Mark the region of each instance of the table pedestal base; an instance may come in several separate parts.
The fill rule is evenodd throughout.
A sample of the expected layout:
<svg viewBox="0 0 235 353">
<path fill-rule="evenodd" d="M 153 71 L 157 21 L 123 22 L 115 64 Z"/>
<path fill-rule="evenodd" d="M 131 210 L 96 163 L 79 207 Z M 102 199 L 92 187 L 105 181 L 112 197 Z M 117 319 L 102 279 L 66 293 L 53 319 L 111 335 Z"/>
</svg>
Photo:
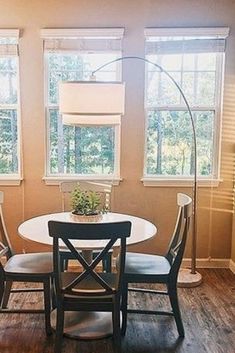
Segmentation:
<svg viewBox="0 0 235 353">
<path fill-rule="evenodd" d="M 113 335 L 112 320 L 112 313 L 108 312 L 74 312 L 68 311 L 70 312 L 65 312 L 64 329 L 64 336 L 76 339 L 82 339 L 86 340 L 99 339 L 107 337 Z M 51 320 L 52 326 L 55 330 L 56 324 L 56 310 L 54 310 L 51 315 Z"/>
</svg>

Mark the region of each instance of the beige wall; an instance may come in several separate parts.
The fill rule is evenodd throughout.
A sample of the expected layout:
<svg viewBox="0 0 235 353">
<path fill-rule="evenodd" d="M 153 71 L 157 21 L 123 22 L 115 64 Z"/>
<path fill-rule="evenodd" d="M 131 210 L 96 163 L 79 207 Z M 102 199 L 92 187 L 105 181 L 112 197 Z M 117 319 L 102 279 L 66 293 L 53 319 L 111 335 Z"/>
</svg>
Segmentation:
<svg viewBox="0 0 235 353">
<path fill-rule="evenodd" d="M 14 0 L 8 1 L 0 0 L 0 28 L 20 28 L 22 36 L 20 40 L 20 61 L 22 113 L 23 161 L 24 182 L 18 187 L 0 187 L 5 193 L 4 213 L 11 238 L 17 250 L 35 250 L 40 247 L 19 238 L 16 227 L 25 219 L 45 213 L 59 211 L 61 206 L 61 197 L 57 186 L 46 186 L 43 180 L 45 151 L 44 147 L 45 133 L 43 98 L 43 61 L 42 42 L 39 35 L 40 28 L 93 27 L 125 27 L 124 55 L 144 55 L 144 27 L 197 26 L 230 26 L 231 34 L 228 41 L 225 74 L 225 85 L 222 152 L 222 175 L 223 181 L 218 188 L 200 188 L 199 193 L 198 242 L 198 257 L 230 258 L 231 246 L 233 197 L 232 190 L 234 147 L 233 133 L 235 129 L 234 121 L 235 81 L 235 2 L 231 0 L 199 0 L 195 1 L 183 0 L 170 1 L 166 0 L 96 0 L 46 0 Z M 179 191 L 191 192 L 191 189 L 171 188 L 148 188 L 143 186 L 140 180 L 142 176 L 144 131 L 143 95 L 144 70 L 140 61 L 123 64 L 123 75 L 127 85 L 126 116 L 123 120 L 122 129 L 121 171 L 123 182 L 114 189 L 114 207 L 116 211 L 125 212 L 144 217 L 154 222 L 158 228 L 158 236 L 141 246 L 143 250 L 153 252 L 164 251 L 174 222 L 176 194 Z M 191 255 L 188 249 L 186 256 Z"/>
<path fill-rule="evenodd" d="M 233 229 L 232 233 L 231 246 L 231 259 L 235 264 L 235 220 L 233 217 Z"/>
</svg>

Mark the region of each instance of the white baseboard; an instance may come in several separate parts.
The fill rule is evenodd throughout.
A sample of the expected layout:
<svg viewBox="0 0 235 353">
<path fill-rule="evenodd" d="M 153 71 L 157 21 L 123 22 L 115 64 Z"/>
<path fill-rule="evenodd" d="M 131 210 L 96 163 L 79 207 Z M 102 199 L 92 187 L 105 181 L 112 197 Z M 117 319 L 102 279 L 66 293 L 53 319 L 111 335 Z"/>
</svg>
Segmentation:
<svg viewBox="0 0 235 353">
<path fill-rule="evenodd" d="M 199 268 L 230 268 L 230 259 L 211 258 L 198 258 L 196 261 L 196 267 Z M 191 259 L 188 258 L 184 258 L 182 262 L 182 267 L 190 267 L 191 265 Z"/>
<path fill-rule="evenodd" d="M 229 264 L 229 268 L 235 275 L 235 263 L 231 258 Z"/>
</svg>

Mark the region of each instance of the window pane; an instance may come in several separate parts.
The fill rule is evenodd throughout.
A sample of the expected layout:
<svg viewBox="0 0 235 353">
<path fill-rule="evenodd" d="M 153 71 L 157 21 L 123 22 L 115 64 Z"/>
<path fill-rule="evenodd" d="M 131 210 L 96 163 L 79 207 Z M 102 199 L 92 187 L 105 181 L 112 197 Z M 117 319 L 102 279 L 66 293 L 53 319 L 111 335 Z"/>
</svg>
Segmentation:
<svg viewBox="0 0 235 353">
<path fill-rule="evenodd" d="M 185 95 L 191 106 L 209 106 L 214 107 L 215 103 L 216 70 L 216 53 L 201 53 L 199 54 L 182 54 L 174 55 L 170 54 L 166 55 L 148 55 L 146 59 L 158 64 L 170 74 L 182 88 Z M 158 69 L 151 64 L 147 64 L 147 94 L 146 101 L 148 106 L 167 106 L 184 105 L 182 98 L 180 95 L 178 90 L 167 76 L 166 74 L 160 73 Z"/>
<path fill-rule="evenodd" d="M 209 112 L 198 112 L 196 116 L 197 132 L 197 140 L 198 152 L 197 150 L 198 158 L 198 170 L 201 176 L 206 176 L 213 174 L 213 155 L 214 127 L 213 129 L 215 123 L 214 118 L 215 114 L 211 111 Z"/>
<path fill-rule="evenodd" d="M 0 174 L 13 174 L 18 172 L 17 144 L 17 114 L 16 110 L 0 110 Z"/>
<path fill-rule="evenodd" d="M 199 73 L 198 74 L 198 84 L 197 89 L 196 104 L 200 106 L 211 106 L 215 105 L 215 72 L 201 72 Z"/>
<path fill-rule="evenodd" d="M 49 53 L 48 56 L 49 88 L 48 92 L 49 96 L 49 103 L 54 104 L 58 104 L 58 89 L 60 81 L 75 80 L 82 80 L 83 76 L 83 61 L 81 57 L 77 55 L 67 55 L 63 54 Z"/>
<path fill-rule="evenodd" d="M 177 71 L 181 70 L 182 56 L 183 55 L 176 54 L 173 54 L 169 55 L 163 55 L 161 59 L 161 66 L 167 71 Z"/>
<path fill-rule="evenodd" d="M 188 112 L 180 111 L 149 111 L 148 117 L 147 140 L 147 174 L 152 175 L 173 176 L 177 175 L 186 176 L 194 175 L 194 155 L 192 135 L 192 128 Z M 205 176 L 211 175 L 213 170 L 212 161 L 213 139 L 214 112 L 208 111 L 206 112 L 198 112 L 194 113 L 194 120 L 196 127 L 198 151 L 198 174 Z"/>
<path fill-rule="evenodd" d="M 69 174 L 93 174 L 97 175 L 101 174 L 110 175 L 114 173 L 114 155 L 115 145 L 114 127 L 76 127 L 63 125 L 58 110 L 52 109 L 50 111 L 50 174 L 56 174 L 60 173 Z"/>
<path fill-rule="evenodd" d="M 196 90 L 196 76 L 194 72 L 186 72 L 183 74 L 182 83 L 182 88 L 185 95 L 190 105 L 194 106 L 195 104 L 196 96 L 195 98 Z"/>
<path fill-rule="evenodd" d="M 182 55 L 178 54 L 177 55 L 173 54 L 169 55 L 148 55 L 147 58 L 148 60 L 157 64 L 167 71 L 181 71 Z M 153 65 L 152 64 L 148 64 L 148 70 L 152 70 L 153 69 Z"/>
<path fill-rule="evenodd" d="M 159 106 L 163 106 L 176 105 L 180 104 L 180 95 L 178 90 L 174 84 L 171 80 L 165 73 L 161 73 L 159 69 L 154 66 L 155 63 L 159 65 L 169 73 L 175 80 L 179 85 L 181 81 L 181 75 L 180 71 L 181 67 L 182 57 L 181 55 L 147 55 L 146 59 L 152 62 L 147 64 L 147 89 L 146 102 L 149 107 L 158 105 Z"/>
<path fill-rule="evenodd" d="M 14 58 L 10 57 L 8 58 L 0 58 L 0 104 L 16 104 L 17 102 L 17 58 Z"/>
<path fill-rule="evenodd" d="M 195 54 L 183 54 L 183 70 L 186 71 L 193 71 L 195 68 Z"/>
<path fill-rule="evenodd" d="M 198 70 L 203 71 L 201 70 L 208 71 L 215 71 L 216 69 L 216 53 L 201 53 L 199 54 L 198 55 Z"/>
<path fill-rule="evenodd" d="M 89 80 L 91 75 L 92 71 L 98 68 L 103 64 L 113 60 L 119 56 L 116 54 L 103 54 L 105 53 L 97 54 L 84 54 L 82 53 L 78 54 L 68 53 L 70 54 L 58 53 L 48 53 L 48 85 L 49 87 L 48 92 L 48 96 L 49 104 L 58 104 L 58 83 L 61 81 L 68 81 Z M 117 80 L 117 63 L 111 64 L 97 73 L 97 80 L 103 80 L 112 81 Z"/>
<path fill-rule="evenodd" d="M 180 94 L 178 90 L 172 81 L 163 73 L 158 72 L 154 71 L 149 71 L 147 79 L 147 105 L 151 107 L 152 106 L 163 106 L 176 105 L 180 104 Z M 176 72 L 170 72 L 171 76 L 180 84 L 180 73 Z"/>
</svg>

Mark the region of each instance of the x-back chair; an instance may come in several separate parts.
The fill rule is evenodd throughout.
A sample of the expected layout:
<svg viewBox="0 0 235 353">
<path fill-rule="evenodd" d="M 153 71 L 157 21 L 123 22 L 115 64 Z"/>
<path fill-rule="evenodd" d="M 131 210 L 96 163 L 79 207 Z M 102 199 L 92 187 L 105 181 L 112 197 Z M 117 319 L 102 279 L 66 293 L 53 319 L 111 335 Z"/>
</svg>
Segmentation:
<svg viewBox="0 0 235 353">
<path fill-rule="evenodd" d="M 53 259 L 55 279 L 56 298 L 57 308 L 56 333 L 54 352 L 61 353 L 64 319 L 64 311 L 89 311 L 112 312 L 113 328 L 113 336 L 116 349 L 119 351 L 121 342 L 120 321 L 120 303 L 122 288 L 122 282 L 125 264 L 126 244 L 126 238 L 130 236 L 131 226 L 130 221 L 113 223 L 100 223 L 96 224 L 92 223 L 71 223 L 52 221 L 48 221 L 49 233 L 53 240 Z M 104 246 L 95 256 L 90 264 L 84 259 L 82 255 L 73 245 L 73 239 L 80 240 L 105 240 Z M 98 272 L 95 271 L 97 265 L 106 256 L 108 252 L 117 241 L 121 241 L 117 249 L 119 253 L 120 265 L 116 273 Z M 73 257 L 83 269 L 78 272 L 61 272 L 61 259 L 59 246 L 63 244 L 66 246 Z"/>
<path fill-rule="evenodd" d="M 51 291 L 51 284 L 53 272 L 53 268 L 52 253 L 39 253 L 15 254 L 11 245 L 7 232 L 3 216 L 2 208 L 3 200 L 3 192 L 0 190 L 0 313 L 45 313 L 45 326 L 47 335 L 51 334 L 50 316 L 51 308 L 51 303 L 50 299 Z M 11 293 L 24 292 L 36 292 L 39 291 L 43 291 L 44 295 L 44 310 L 28 309 L 9 309 L 8 306 L 9 297 Z M 13 282 L 43 283 L 43 288 L 30 288 L 12 289 Z"/>
<path fill-rule="evenodd" d="M 152 255 L 137 253 L 126 253 L 126 259 L 122 300 L 122 311 L 123 315 L 122 326 L 122 334 L 125 334 L 127 323 L 127 313 L 167 315 L 174 316 L 178 330 L 179 336 L 184 337 L 184 329 L 179 306 L 177 292 L 177 278 L 183 255 L 189 229 L 190 219 L 192 212 L 192 201 L 190 197 L 184 194 L 177 194 L 178 214 L 174 232 L 165 256 Z M 135 309 L 128 308 L 128 291 L 132 291 L 148 293 L 153 293 L 163 295 L 168 295 L 169 297 L 172 308 L 171 312 L 157 310 Z M 141 288 L 128 288 L 128 283 L 144 283 L 165 284 L 168 289 L 165 291 L 159 291 Z"/>
</svg>

